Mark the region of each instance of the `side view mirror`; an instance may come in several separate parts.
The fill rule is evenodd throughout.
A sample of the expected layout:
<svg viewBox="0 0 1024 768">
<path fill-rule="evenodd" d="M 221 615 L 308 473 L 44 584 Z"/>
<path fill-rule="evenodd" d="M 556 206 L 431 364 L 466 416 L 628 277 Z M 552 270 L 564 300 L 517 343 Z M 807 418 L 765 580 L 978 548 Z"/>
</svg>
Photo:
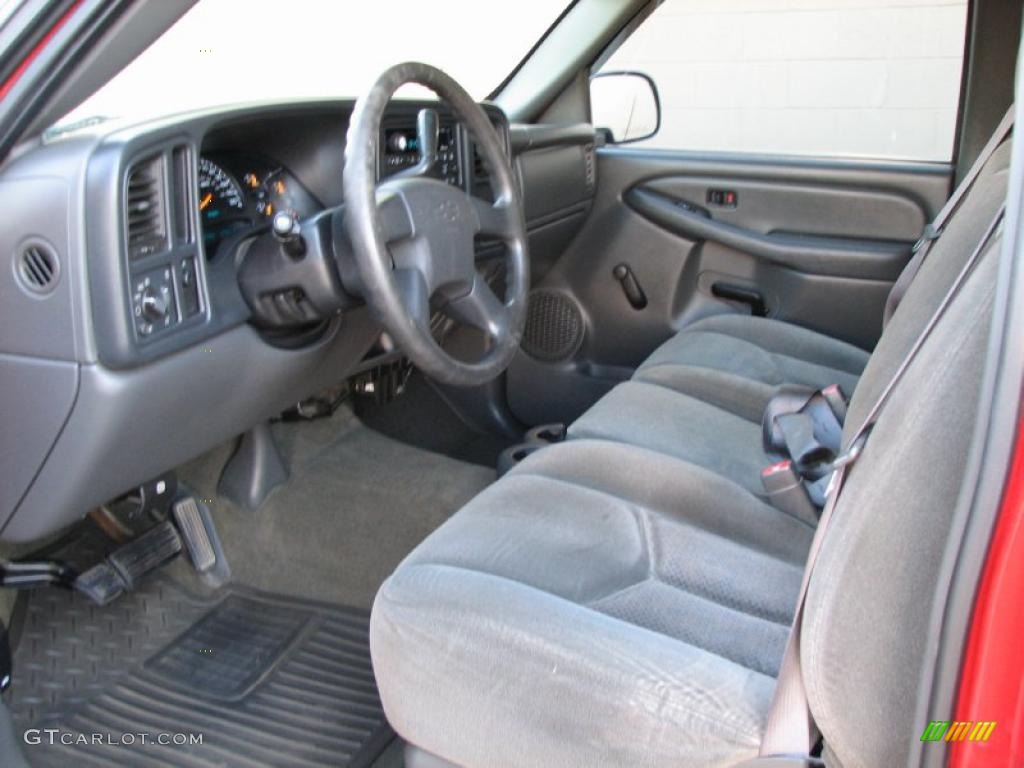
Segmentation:
<svg viewBox="0 0 1024 768">
<path fill-rule="evenodd" d="M 656 134 L 660 127 L 661 114 L 660 101 L 656 85 L 650 76 L 640 72 L 630 71 L 610 71 L 592 75 L 590 82 L 591 110 L 593 125 L 609 136 L 612 143 L 627 143 L 646 139 Z"/>
</svg>

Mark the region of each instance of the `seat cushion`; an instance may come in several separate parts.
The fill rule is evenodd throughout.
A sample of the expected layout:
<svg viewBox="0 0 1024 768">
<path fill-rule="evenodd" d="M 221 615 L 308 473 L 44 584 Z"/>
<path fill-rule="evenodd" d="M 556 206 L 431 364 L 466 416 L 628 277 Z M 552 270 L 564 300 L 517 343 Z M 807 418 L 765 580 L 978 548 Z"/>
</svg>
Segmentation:
<svg viewBox="0 0 1024 768">
<path fill-rule="evenodd" d="M 850 344 L 798 326 L 767 318 L 728 314 L 706 318 L 684 329 L 655 350 L 637 370 L 633 379 L 660 385 L 720 406 L 752 420 L 759 421 L 766 405 L 780 384 L 797 384 L 819 389 L 838 383 L 849 397 L 869 359 L 869 353 Z"/>
<path fill-rule="evenodd" d="M 568 434 L 571 439 L 597 439 L 622 442 L 667 454 L 713 471 L 761 497 L 765 494 L 760 474 L 763 468 L 780 460 L 780 455 L 765 451 L 762 440 L 760 414 L 752 420 L 719 406 L 663 386 L 639 380 L 618 384 L 569 427 Z"/>
<path fill-rule="evenodd" d="M 657 453 L 622 444 L 577 439 L 539 451 L 457 513 L 409 556 L 378 592 L 371 622 L 371 646 L 378 685 L 390 723 L 408 741 L 459 766 L 723 766 L 756 754 L 812 533 L 811 527 L 768 506 L 713 473 Z"/>
<path fill-rule="evenodd" d="M 573 439 L 598 439 L 624 442 L 664 453 L 714 471 L 760 497 L 765 497 L 760 471 L 784 457 L 763 449 L 761 422 L 764 409 L 781 384 L 797 384 L 819 389 L 838 383 L 849 396 L 869 358 L 868 353 L 846 343 L 803 328 L 770 319 L 736 315 L 719 315 L 697 322 L 658 348 L 638 369 L 632 379 L 613 388 L 570 426 L 568 433 Z"/>
</svg>

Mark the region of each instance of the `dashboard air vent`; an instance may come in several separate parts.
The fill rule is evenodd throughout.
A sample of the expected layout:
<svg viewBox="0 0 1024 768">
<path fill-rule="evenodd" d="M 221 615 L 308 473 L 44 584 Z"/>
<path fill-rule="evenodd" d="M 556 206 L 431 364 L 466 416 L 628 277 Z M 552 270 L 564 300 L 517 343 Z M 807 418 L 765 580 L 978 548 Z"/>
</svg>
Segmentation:
<svg viewBox="0 0 1024 768">
<path fill-rule="evenodd" d="M 596 167 L 594 149 L 594 144 L 588 144 L 583 148 L 585 163 L 585 175 L 587 191 L 593 193 L 596 185 Z"/>
<path fill-rule="evenodd" d="M 127 226 L 127 245 L 131 258 L 137 258 L 164 251 L 167 246 L 167 235 L 163 172 L 164 168 L 163 155 L 158 155 L 133 166 L 129 172 L 126 186 L 125 215 Z"/>
<path fill-rule="evenodd" d="M 473 172 L 474 178 L 478 183 L 489 182 L 489 173 L 485 162 L 482 155 L 474 143 L 473 150 Z"/>
<path fill-rule="evenodd" d="M 494 195 L 488 163 L 484 159 L 482 154 L 475 143 L 472 144 L 472 189 L 474 194 L 482 198 L 493 200 Z"/>
<path fill-rule="evenodd" d="M 19 253 L 18 262 L 18 274 L 23 285 L 29 290 L 35 293 L 42 294 L 50 292 L 56 284 L 59 274 L 59 262 L 55 251 L 47 244 L 39 242 L 33 242 L 24 246 Z"/>
</svg>

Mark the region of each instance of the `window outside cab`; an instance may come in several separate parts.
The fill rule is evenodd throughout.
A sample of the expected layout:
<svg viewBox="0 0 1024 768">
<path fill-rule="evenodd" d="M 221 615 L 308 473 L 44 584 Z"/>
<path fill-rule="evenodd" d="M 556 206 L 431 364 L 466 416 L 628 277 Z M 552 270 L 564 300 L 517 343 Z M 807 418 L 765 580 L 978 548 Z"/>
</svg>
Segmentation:
<svg viewBox="0 0 1024 768">
<path fill-rule="evenodd" d="M 645 149 L 947 162 L 953 157 L 966 35 L 968 0 L 666 0 L 600 59 L 591 80 L 592 121 L 615 144 L 634 142 Z"/>
</svg>

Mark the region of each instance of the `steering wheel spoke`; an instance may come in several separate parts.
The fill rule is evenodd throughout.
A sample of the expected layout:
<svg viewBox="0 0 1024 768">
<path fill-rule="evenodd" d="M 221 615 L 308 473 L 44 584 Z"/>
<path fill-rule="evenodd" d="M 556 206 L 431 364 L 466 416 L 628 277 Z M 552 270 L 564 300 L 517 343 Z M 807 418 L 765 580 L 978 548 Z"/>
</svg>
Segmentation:
<svg viewBox="0 0 1024 768">
<path fill-rule="evenodd" d="M 494 203 L 475 197 L 470 197 L 471 203 L 477 218 L 476 232 L 486 236 L 492 236 L 504 240 L 515 235 L 515 226 L 512 209 L 507 202 L 500 200 Z"/>
<path fill-rule="evenodd" d="M 482 277 L 478 275 L 475 279 L 471 289 L 467 294 L 449 302 L 442 310 L 447 316 L 459 322 L 467 324 L 484 332 L 493 340 L 500 342 L 506 338 L 509 332 L 509 311 Z"/>
<path fill-rule="evenodd" d="M 417 326 L 423 329 L 429 329 L 431 312 L 430 303 L 430 291 L 425 275 L 417 268 L 400 268 L 394 270 L 394 281 L 409 316 Z"/>
<path fill-rule="evenodd" d="M 385 243 L 390 244 L 411 238 L 414 233 L 414 224 L 404 201 L 399 195 L 384 191 L 378 191 L 377 212 L 381 230 Z"/>
</svg>

